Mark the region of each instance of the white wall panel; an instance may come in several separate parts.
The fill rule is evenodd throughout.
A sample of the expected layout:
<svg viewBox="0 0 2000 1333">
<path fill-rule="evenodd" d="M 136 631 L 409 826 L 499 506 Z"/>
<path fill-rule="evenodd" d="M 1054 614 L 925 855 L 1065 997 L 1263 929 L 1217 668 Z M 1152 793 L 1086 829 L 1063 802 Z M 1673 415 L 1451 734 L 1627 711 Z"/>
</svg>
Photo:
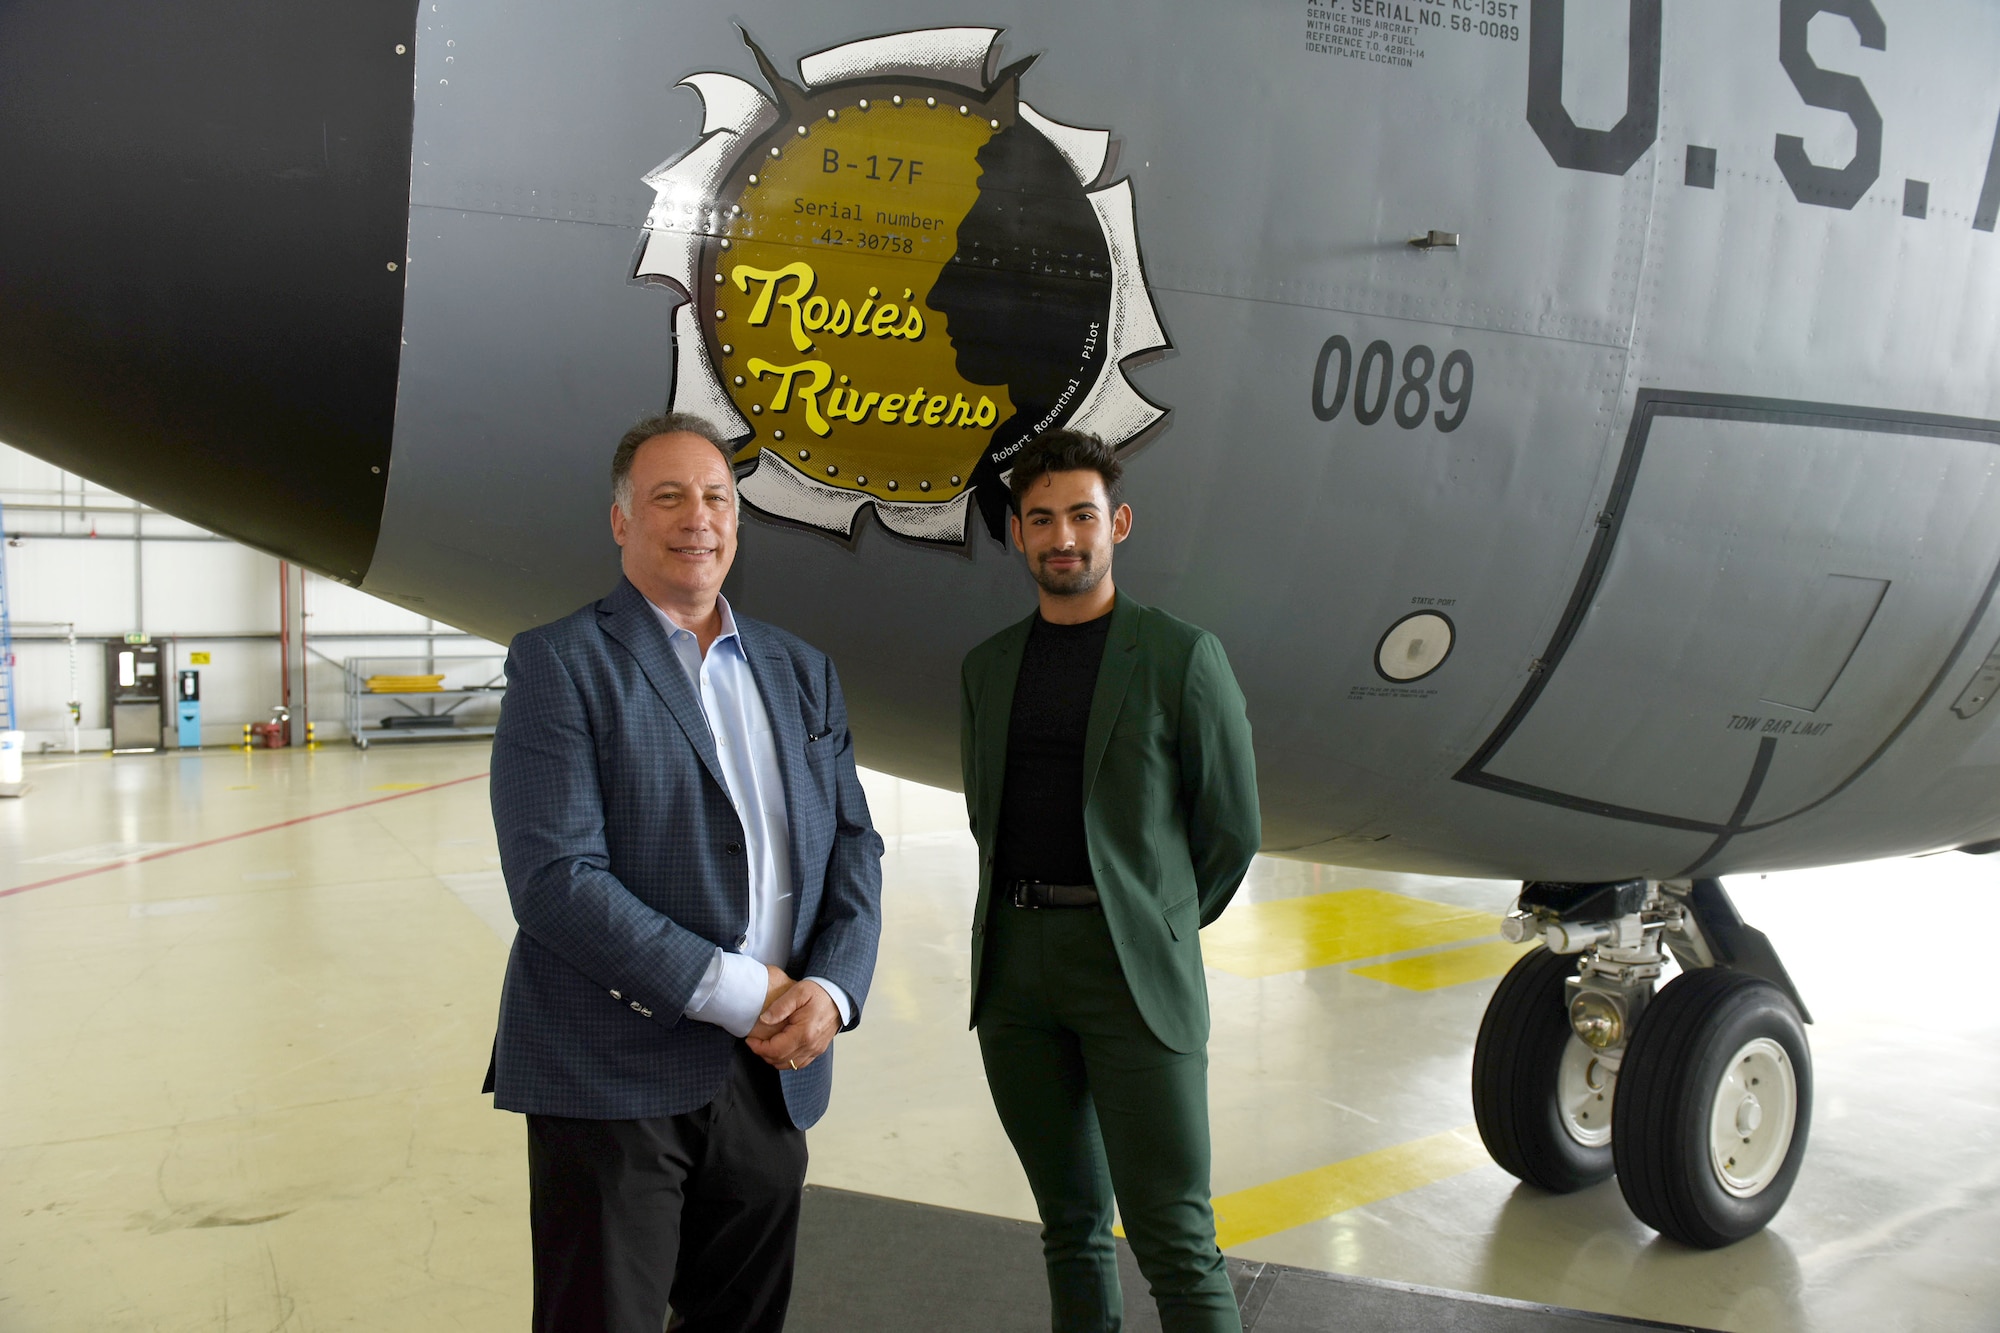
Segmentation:
<svg viewBox="0 0 2000 1333">
<path fill-rule="evenodd" d="M 431 625 L 423 616 L 383 601 L 359 590 L 310 574 L 307 581 L 307 608 L 310 618 L 308 634 L 376 632 L 424 633 Z"/>
<path fill-rule="evenodd" d="M 27 540 L 5 552 L 10 617 L 13 622 L 75 622 L 78 634 L 123 634 L 134 630 L 134 550 L 130 541 Z"/>
<path fill-rule="evenodd" d="M 10 496 L 29 492 L 56 491 L 66 479 L 73 491 L 77 481 L 53 465 L 16 450 L 0 446 L 0 491 Z"/>
<path fill-rule="evenodd" d="M 230 542 L 145 542 L 145 630 L 150 633 L 189 636 L 197 634 L 276 632 L 278 607 L 278 561 Z"/>
</svg>

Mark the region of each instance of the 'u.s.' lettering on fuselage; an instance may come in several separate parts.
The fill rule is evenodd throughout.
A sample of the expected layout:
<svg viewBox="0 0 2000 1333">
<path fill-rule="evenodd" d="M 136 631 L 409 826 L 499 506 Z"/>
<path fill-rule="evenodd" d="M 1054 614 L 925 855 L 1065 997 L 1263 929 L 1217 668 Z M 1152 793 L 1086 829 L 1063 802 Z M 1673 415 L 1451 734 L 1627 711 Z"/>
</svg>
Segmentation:
<svg viewBox="0 0 2000 1333">
<path fill-rule="evenodd" d="M 1823 14 L 1850 22 L 1864 50 L 1886 51 L 1889 31 L 1872 0 L 1780 0 L 1777 60 L 1805 106 L 1843 113 L 1852 124 L 1856 144 L 1851 159 L 1841 167 L 1813 162 L 1801 137 L 1774 126 L 1772 159 L 1799 203 L 1851 211 L 1881 175 L 1884 119 L 1861 76 L 1822 68 L 1807 50 L 1810 21 Z M 1623 116 L 1607 130 L 1579 127 L 1563 103 L 1563 35 L 1566 0 L 1535 0 L 1531 7 L 1527 119 L 1555 163 L 1562 168 L 1622 176 L 1657 142 L 1660 104 L 1662 0 L 1630 0 L 1627 97 Z M 1971 227 L 1991 233 L 2000 219 L 2000 123 L 1996 125 L 1985 163 L 1966 163 L 1968 170 L 1984 172 Z M 1713 146 L 1688 144 L 1686 185 L 1715 189 L 1717 157 Z M 1910 179 L 1903 185 L 1904 216 L 1919 219 L 1927 217 L 1930 181 Z"/>
</svg>

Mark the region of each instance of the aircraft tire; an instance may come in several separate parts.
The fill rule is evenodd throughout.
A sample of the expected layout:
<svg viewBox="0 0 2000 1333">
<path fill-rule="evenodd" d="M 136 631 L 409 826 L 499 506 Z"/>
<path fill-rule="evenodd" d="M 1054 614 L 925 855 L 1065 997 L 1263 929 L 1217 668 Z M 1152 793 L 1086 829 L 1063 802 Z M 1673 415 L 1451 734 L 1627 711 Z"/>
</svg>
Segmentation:
<svg viewBox="0 0 2000 1333">
<path fill-rule="evenodd" d="M 1613 1173 L 1613 1156 L 1609 1141 L 1586 1143 L 1573 1132 L 1559 1092 L 1566 1078 L 1565 1061 L 1589 1060 L 1588 1051 L 1573 1035 L 1568 1018 L 1564 983 L 1577 972 L 1578 958 L 1537 947 L 1517 961 L 1498 985 L 1482 1020 L 1474 1052 L 1472 1087 L 1475 1117 L 1483 1142 L 1496 1162 L 1523 1182 L 1557 1193 L 1571 1192 L 1600 1182 Z M 1598 1112 L 1608 1130 L 1612 1123 L 1607 1113 Z"/>
<path fill-rule="evenodd" d="M 1612 1148 L 1622 1191 L 1634 1214 L 1664 1235 L 1694 1247 L 1714 1249 L 1761 1231 L 1785 1203 L 1805 1155 L 1813 1093 L 1810 1054 L 1800 1016 L 1791 1001 L 1770 982 L 1726 967 L 1689 971 L 1665 986 L 1644 1011 L 1624 1058 L 1614 1106 Z"/>
</svg>

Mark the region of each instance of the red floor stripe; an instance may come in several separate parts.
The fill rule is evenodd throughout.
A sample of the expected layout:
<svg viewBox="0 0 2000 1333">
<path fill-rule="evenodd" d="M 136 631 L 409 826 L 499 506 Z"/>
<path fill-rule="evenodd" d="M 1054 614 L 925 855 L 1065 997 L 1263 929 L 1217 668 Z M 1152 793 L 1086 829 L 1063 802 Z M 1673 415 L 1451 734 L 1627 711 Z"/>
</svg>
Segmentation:
<svg viewBox="0 0 2000 1333">
<path fill-rule="evenodd" d="M 53 878 L 0 890 L 0 899 L 10 896 L 225 843 L 458 785 L 487 778 L 488 771 L 364 801 L 198 842 L 161 850 L 133 858 L 111 862 Z"/>
</svg>

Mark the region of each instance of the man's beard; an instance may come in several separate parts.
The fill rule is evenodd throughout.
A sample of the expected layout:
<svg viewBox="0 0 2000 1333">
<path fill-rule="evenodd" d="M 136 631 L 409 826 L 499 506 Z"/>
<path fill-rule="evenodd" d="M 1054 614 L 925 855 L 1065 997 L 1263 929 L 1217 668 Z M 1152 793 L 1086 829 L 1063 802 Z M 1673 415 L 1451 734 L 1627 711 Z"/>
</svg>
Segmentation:
<svg viewBox="0 0 2000 1333">
<path fill-rule="evenodd" d="M 1036 561 L 1031 572 L 1039 587 L 1052 595 L 1065 596 L 1085 594 L 1093 590 L 1109 572 L 1110 562 L 1108 553 L 1101 565 L 1097 562 L 1093 553 L 1085 551 L 1065 553 L 1076 557 L 1080 561 L 1078 569 L 1064 574 L 1054 574 L 1046 568 L 1047 554 Z"/>
</svg>

